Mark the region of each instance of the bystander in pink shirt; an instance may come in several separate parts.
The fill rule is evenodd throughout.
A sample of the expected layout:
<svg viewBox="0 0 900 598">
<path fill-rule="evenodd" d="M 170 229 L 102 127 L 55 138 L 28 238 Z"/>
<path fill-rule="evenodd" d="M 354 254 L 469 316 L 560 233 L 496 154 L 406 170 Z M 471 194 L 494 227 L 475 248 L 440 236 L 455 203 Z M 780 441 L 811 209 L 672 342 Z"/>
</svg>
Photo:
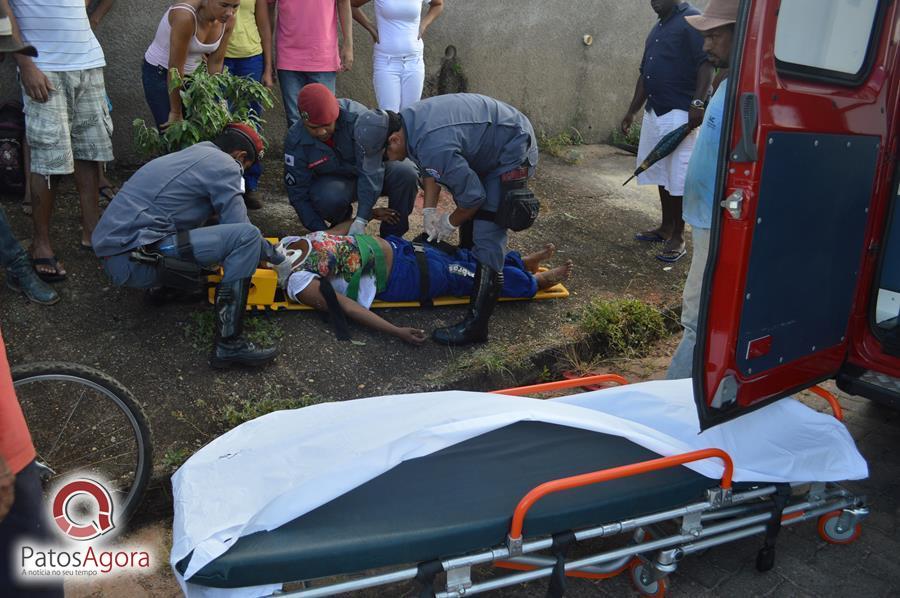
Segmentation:
<svg viewBox="0 0 900 598">
<path fill-rule="evenodd" d="M 277 0 L 276 69 L 281 70 L 308 72 L 336 72 L 341 70 L 337 35 L 338 14 L 335 0 Z M 269 4 L 276 4 L 276 0 L 268 0 Z"/>
</svg>

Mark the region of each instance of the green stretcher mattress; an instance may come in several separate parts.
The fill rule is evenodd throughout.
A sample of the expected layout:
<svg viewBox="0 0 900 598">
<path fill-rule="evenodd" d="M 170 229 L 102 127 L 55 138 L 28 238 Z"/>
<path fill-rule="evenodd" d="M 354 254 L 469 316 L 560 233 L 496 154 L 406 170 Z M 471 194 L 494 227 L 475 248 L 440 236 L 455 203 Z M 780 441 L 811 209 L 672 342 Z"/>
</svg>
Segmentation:
<svg viewBox="0 0 900 598">
<path fill-rule="evenodd" d="M 531 489 L 550 480 L 653 459 L 660 456 L 626 439 L 590 431 L 541 422 L 518 422 L 419 458 L 405 461 L 357 488 L 272 531 L 256 533 L 240 538 L 230 549 L 197 572 L 187 581 L 203 586 L 229 588 L 261 585 L 349 573 L 390 565 L 418 563 L 504 544 L 516 503 Z M 669 509 L 701 498 L 720 483 L 682 466 L 554 494 L 538 502 L 526 517 L 524 533 L 531 537 L 588 527 Z M 190 554 L 176 564 L 182 574 L 190 560 Z"/>
</svg>

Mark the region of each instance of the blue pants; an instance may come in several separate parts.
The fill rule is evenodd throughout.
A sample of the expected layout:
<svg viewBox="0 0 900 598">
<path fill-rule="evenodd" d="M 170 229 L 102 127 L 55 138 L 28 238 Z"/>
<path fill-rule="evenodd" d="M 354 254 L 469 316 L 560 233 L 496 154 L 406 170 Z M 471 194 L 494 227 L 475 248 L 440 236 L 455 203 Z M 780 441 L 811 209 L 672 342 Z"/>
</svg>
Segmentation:
<svg viewBox="0 0 900 598">
<path fill-rule="evenodd" d="M 286 116 L 288 129 L 296 123 L 300 118 L 298 103 L 298 96 L 301 89 L 306 85 L 312 83 L 321 83 L 335 93 L 336 72 L 304 72 L 278 69 L 277 73 L 282 93 L 282 98 Z"/>
<path fill-rule="evenodd" d="M 262 259 L 273 262 L 282 260 L 277 257 L 273 246 L 264 239 L 256 227 L 248 223 L 224 224 L 194 229 L 188 233 L 196 263 L 206 267 L 220 263 L 224 271 L 223 282 L 231 282 L 252 277 Z M 146 289 L 160 285 L 157 267 L 132 261 L 129 256 L 130 252 L 104 258 L 104 266 L 113 283 L 117 286 Z M 164 238 L 155 245 L 162 254 L 177 257 L 177 248 L 174 234 Z"/>
<path fill-rule="evenodd" d="M 146 101 L 157 127 L 165 123 L 168 119 L 170 108 L 170 103 L 167 82 L 167 69 L 163 67 L 151 65 L 146 60 L 142 60 L 142 82 Z"/>
<path fill-rule="evenodd" d="M 27 260 L 28 256 L 16 238 L 9 224 L 4 210 L 0 206 L 0 264 L 5 268 L 9 268 L 21 260 Z"/>
<path fill-rule="evenodd" d="M 264 69 L 264 63 L 263 54 L 258 55 L 242 58 L 225 58 L 224 65 L 232 75 L 244 77 L 248 77 L 260 83 Z M 249 169 L 245 170 L 244 175 L 245 185 L 247 190 L 252 191 L 256 190 L 258 186 L 258 182 L 263 170 L 261 162 L 257 161 Z M 262 108 L 256 101 L 250 104 L 251 109 L 258 115 L 262 116 Z"/>
<path fill-rule="evenodd" d="M 425 244 L 425 251 L 429 276 L 429 298 L 445 296 L 467 296 L 471 294 L 476 266 L 476 259 L 472 251 L 460 249 L 452 255 Z M 394 258 L 387 288 L 376 297 L 381 300 L 394 302 L 405 301 L 414 301 L 420 299 L 420 273 L 412 242 L 396 237 L 386 238 L 394 250 Z M 501 295 L 505 297 L 530 298 L 536 294 L 538 289 L 537 281 L 532 273 L 528 272 L 518 252 L 509 252 L 505 257 L 503 268 L 504 279 Z"/>
<path fill-rule="evenodd" d="M 387 195 L 390 208 L 398 212 L 400 219 L 397 224 L 381 223 L 380 234 L 384 238 L 390 235 L 403 236 L 409 229 L 408 217 L 413 208 L 418 188 L 418 171 L 412 161 L 406 160 L 399 162 L 385 162 L 385 171 L 381 195 Z M 356 199 L 356 179 L 334 175 L 314 177 L 310 190 L 309 197 L 314 209 L 322 219 L 334 225 L 347 219 L 351 213 L 351 205 Z"/>
</svg>

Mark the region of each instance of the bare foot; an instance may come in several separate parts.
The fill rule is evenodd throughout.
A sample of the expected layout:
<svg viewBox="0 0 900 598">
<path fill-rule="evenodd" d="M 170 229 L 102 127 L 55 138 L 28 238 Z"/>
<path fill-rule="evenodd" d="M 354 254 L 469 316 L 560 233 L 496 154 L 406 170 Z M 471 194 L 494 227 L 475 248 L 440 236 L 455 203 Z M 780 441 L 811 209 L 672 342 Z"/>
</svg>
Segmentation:
<svg viewBox="0 0 900 598">
<path fill-rule="evenodd" d="M 538 285 L 539 290 L 547 289 L 568 279 L 572 273 L 574 266 L 572 260 L 567 260 L 564 264 L 543 272 L 540 272 L 535 275 Z"/>
<path fill-rule="evenodd" d="M 555 254 L 556 246 L 552 243 L 547 243 L 541 251 L 525 256 L 522 258 L 527 270 L 532 273 L 536 273 L 540 265 L 540 262 L 548 260 Z"/>
</svg>

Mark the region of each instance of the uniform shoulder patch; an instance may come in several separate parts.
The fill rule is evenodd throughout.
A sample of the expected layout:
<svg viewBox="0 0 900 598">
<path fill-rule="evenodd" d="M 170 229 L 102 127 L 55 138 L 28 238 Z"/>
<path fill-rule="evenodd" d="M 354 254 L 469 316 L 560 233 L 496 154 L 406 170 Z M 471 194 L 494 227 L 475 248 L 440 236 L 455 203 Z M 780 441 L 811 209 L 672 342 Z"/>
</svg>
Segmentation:
<svg viewBox="0 0 900 598">
<path fill-rule="evenodd" d="M 293 186 L 296 184 L 296 180 L 292 173 L 286 173 L 284 176 L 284 181 L 287 186 Z"/>
<path fill-rule="evenodd" d="M 285 153 L 284 158 L 285 163 L 289 166 L 294 166 L 294 156 L 291 154 Z"/>
</svg>

